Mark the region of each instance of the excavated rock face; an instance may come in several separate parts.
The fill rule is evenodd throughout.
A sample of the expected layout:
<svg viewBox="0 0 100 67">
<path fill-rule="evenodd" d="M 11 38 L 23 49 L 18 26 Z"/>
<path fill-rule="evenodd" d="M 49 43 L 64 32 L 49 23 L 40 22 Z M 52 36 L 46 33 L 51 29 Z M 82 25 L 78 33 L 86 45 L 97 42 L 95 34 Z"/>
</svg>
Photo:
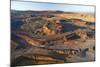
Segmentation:
<svg viewBox="0 0 100 67">
<path fill-rule="evenodd" d="M 47 22 L 47 23 L 43 25 L 43 32 L 47 35 L 57 35 L 55 34 L 60 33 L 61 29 L 62 26 L 60 25 L 59 21 L 54 21 L 56 22 Z"/>
<path fill-rule="evenodd" d="M 53 31 L 53 27 L 50 27 L 54 24 L 48 23 L 46 24 L 44 24 L 43 27 L 43 32 L 47 35 L 55 35 L 55 32 Z"/>
</svg>

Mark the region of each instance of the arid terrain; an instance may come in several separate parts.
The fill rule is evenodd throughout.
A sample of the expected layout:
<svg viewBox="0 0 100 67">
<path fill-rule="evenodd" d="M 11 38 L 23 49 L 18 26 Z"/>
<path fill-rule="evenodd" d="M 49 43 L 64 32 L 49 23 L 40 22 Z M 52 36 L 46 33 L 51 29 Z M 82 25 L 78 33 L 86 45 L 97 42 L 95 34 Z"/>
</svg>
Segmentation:
<svg viewBox="0 0 100 67">
<path fill-rule="evenodd" d="M 82 62 L 95 61 L 95 15 L 91 13 L 76 13 L 72 12 L 54 11 L 21 11 L 11 10 L 11 65 L 14 66 L 33 65 L 47 64 L 62 63 Z"/>
</svg>

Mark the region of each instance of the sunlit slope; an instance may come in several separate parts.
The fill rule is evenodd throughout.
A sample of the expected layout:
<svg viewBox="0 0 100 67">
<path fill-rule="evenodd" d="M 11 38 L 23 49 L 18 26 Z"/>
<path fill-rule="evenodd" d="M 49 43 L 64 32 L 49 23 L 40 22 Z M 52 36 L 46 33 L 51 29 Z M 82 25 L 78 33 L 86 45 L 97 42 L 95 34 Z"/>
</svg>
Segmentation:
<svg viewBox="0 0 100 67">
<path fill-rule="evenodd" d="M 93 15 L 85 14 L 72 13 L 68 14 L 55 14 L 55 16 L 56 16 L 69 19 L 80 19 L 84 21 L 93 22 L 95 22 L 95 17 Z"/>
</svg>

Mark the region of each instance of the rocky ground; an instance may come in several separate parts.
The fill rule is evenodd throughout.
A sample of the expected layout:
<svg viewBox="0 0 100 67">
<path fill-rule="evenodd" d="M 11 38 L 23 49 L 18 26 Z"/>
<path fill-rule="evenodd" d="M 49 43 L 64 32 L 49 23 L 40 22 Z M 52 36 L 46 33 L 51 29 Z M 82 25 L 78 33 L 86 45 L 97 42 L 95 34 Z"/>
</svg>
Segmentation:
<svg viewBox="0 0 100 67">
<path fill-rule="evenodd" d="M 62 63 L 82 62 L 90 61 L 94 61 L 95 59 L 95 17 L 92 15 L 78 13 L 70 14 L 65 13 L 49 12 L 42 14 L 42 12 L 40 12 L 37 14 L 33 12 L 23 12 L 22 14 L 20 10 L 20 12 L 16 11 L 12 11 L 11 18 L 11 55 L 11 65 L 14 66 L 31 65 L 47 64 Z M 77 16 L 74 16 L 75 15 Z"/>
</svg>

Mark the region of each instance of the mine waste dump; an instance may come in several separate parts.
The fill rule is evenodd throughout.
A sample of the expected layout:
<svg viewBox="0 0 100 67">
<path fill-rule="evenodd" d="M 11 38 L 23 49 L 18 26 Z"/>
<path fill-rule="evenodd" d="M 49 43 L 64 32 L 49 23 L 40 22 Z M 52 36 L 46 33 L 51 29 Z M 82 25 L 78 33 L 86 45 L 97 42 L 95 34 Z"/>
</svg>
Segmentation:
<svg viewBox="0 0 100 67">
<path fill-rule="evenodd" d="M 91 14 L 85 13 L 74 13 L 55 11 L 25 11 L 11 10 L 11 66 L 17 66 L 34 65 L 48 64 L 63 63 L 67 63 L 80 62 L 84 62 L 95 61 L 95 16 Z"/>
</svg>

